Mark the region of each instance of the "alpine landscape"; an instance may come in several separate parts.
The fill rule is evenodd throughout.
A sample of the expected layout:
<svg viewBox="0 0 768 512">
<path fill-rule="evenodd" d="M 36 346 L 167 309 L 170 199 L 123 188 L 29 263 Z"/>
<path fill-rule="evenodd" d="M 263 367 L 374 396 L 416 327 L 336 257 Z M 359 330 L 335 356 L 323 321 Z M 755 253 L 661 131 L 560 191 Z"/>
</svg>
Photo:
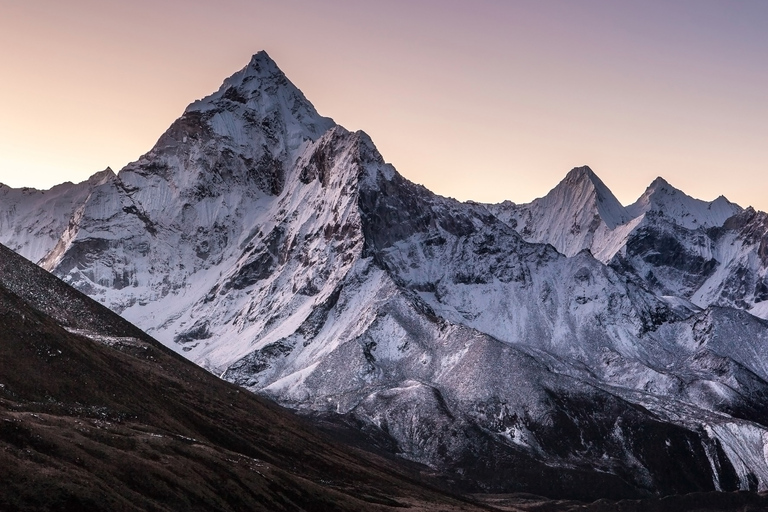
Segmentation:
<svg viewBox="0 0 768 512">
<path fill-rule="evenodd" d="M 589 167 L 575 167 L 546 195 L 527 204 L 463 202 L 438 195 L 398 174 L 364 131 L 351 132 L 320 114 L 263 50 L 210 96 L 191 103 L 145 155 L 116 173 L 109 168 L 78 184 L 64 183 L 47 190 L 0 186 L 0 260 L 0 351 L 0 436 L 4 510 L 610 510 L 764 510 L 768 502 L 768 214 L 718 198 L 710 202 L 694 199 L 659 176 L 632 205 L 624 206 Z"/>
</svg>

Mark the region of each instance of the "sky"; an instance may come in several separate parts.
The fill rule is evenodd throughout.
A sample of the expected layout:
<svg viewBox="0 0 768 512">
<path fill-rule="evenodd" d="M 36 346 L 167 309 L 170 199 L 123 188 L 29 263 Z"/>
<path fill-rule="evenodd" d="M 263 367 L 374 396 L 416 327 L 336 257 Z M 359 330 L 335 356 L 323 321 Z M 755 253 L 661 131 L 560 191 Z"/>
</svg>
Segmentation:
<svg viewBox="0 0 768 512">
<path fill-rule="evenodd" d="M 220 0 L 216 2 L 192 0 L 0 0 L 0 182 L 13 186 L 48 187 L 66 181 L 78 182 L 110 165 L 116 171 L 149 150 L 186 105 L 217 90 L 224 79 L 247 64 L 251 55 L 264 49 L 322 114 L 351 130 L 363 129 L 400 173 L 438 193 L 463 200 L 527 202 L 548 192 L 574 166 L 589 165 L 625 205 L 635 200 L 657 175 L 696 198 L 711 200 L 722 194 L 740 204 L 768 211 L 768 1 L 673 0 L 660 1 L 452 0 Z"/>
</svg>

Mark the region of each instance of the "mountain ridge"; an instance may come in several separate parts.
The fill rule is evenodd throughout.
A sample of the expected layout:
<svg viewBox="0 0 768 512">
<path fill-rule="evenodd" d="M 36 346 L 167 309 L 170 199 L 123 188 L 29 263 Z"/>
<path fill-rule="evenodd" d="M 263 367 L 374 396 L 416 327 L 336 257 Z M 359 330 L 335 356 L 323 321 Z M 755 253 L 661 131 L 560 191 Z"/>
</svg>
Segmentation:
<svg viewBox="0 0 768 512">
<path fill-rule="evenodd" d="M 657 177 L 635 203 L 626 207 L 633 218 L 651 211 L 657 212 L 662 211 L 673 215 L 681 226 L 690 229 L 701 227 L 707 228 L 711 227 L 722 226 L 727 219 L 742 211 L 742 208 L 729 201 L 722 195 L 710 202 L 695 199 L 669 184 L 663 177 Z M 676 205 L 670 206 L 669 199 L 678 195 L 682 196 Z"/>
</svg>

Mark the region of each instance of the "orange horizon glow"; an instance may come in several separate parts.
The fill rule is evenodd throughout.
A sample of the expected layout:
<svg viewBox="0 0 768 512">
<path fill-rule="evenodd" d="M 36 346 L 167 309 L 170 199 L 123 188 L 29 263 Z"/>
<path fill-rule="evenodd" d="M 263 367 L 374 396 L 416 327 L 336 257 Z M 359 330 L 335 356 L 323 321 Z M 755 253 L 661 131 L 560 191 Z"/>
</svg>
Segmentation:
<svg viewBox="0 0 768 512">
<path fill-rule="evenodd" d="M 339 0 L 325 2 L 225 0 L 221 2 L 82 0 L 65 2 L 0 0 L 0 69 L 0 183 L 46 188 L 65 181 L 78 182 L 110 165 L 115 172 L 147 151 L 190 102 L 214 92 L 225 78 L 246 65 L 251 55 L 264 48 L 321 113 L 351 130 L 363 129 L 401 174 L 435 192 L 463 200 L 527 202 L 548 192 L 574 166 L 589 165 L 625 205 L 634 201 L 657 175 L 696 198 L 710 200 L 722 194 L 738 204 L 768 210 L 768 31 L 768 4 L 757 1 L 727 3 L 711 1 L 645 2 L 486 1 L 472 2 L 426 0 L 382 2 Z"/>
</svg>

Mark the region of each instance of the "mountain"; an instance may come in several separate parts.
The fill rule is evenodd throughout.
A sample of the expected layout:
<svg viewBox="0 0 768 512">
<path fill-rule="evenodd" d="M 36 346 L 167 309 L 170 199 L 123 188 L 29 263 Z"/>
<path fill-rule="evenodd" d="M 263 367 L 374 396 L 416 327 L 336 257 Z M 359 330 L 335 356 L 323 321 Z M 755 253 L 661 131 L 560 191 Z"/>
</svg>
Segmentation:
<svg viewBox="0 0 768 512">
<path fill-rule="evenodd" d="M 635 203 L 624 208 L 589 168 L 575 168 L 547 196 L 519 206 L 509 202 L 486 206 L 491 213 L 518 231 L 527 241 L 550 244 L 566 256 L 572 256 L 583 250 L 589 250 L 593 256 L 660 296 L 673 298 L 674 303 L 687 303 L 689 308 L 706 308 L 710 306 L 728 306 L 746 310 L 761 318 L 768 318 L 768 309 L 763 303 L 768 297 L 767 266 L 768 240 L 764 241 L 768 229 L 765 214 L 750 208 L 744 209 L 721 196 L 710 202 L 695 199 L 675 188 L 662 178 L 656 178 Z"/>
<path fill-rule="evenodd" d="M 163 510 L 387 510 L 409 506 L 421 510 L 479 510 L 483 508 L 419 483 L 417 471 L 331 441 L 293 414 L 221 380 L 173 353 L 121 318 L 0 245 L 0 351 L 3 363 L 0 367 L 0 472 L 3 482 L 0 504 L 1 510 Z"/>
<path fill-rule="evenodd" d="M 742 208 L 728 201 L 723 195 L 713 201 L 707 202 L 693 198 L 672 186 L 662 178 L 658 176 L 649 186 L 641 197 L 634 203 L 627 207 L 627 211 L 632 219 L 652 211 L 655 215 L 671 217 L 676 225 L 691 230 L 698 228 L 708 228 L 722 226 L 727 219 L 741 212 Z"/>
<path fill-rule="evenodd" d="M 624 208 L 590 168 L 575 168 L 550 194 L 527 205 L 463 203 L 436 195 L 396 173 L 364 132 L 350 132 L 320 115 L 263 51 L 212 95 L 190 105 L 150 152 L 114 175 L 93 178 L 83 194 L 65 184 L 72 204 L 38 215 L 44 225 L 61 227 L 61 234 L 42 257 L 33 254 L 39 230 L 28 215 L 17 215 L 11 202 L 0 202 L 0 214 L 14 221 L 0 235 L 13 240 L 22 253 L 214 374 L 293 408 L 334 431 L 354 432 L 363 444 L 440 471 L 455 489 L 477 492 L 530 492 L 563 499 L 632 498 L 695 492 L 768 489 L 766 398 L 768 394 L 768 323 L 757 317 L 764 299 L 766 215 L 719 199 L 712 203 L 696 201 L 658 179 L 636 204 Z"/>
<path fill-rule="evenodd" d="M 634 218 L 621 204 L 594 172 L 588 166 L 572 169 L 562 182 L 545 196 L 535 200 L 528 204 L 516 205 L 508 201 L 495 205 L 488 205 L 489 211 L 516 230 L 528 241 L 551 244 L 560 252 L 568 256 L 572 256 L 585 249 L 589 249 L 593 254 L 598 255 L 615 250 L 613 232 Z"/>
</svg>

